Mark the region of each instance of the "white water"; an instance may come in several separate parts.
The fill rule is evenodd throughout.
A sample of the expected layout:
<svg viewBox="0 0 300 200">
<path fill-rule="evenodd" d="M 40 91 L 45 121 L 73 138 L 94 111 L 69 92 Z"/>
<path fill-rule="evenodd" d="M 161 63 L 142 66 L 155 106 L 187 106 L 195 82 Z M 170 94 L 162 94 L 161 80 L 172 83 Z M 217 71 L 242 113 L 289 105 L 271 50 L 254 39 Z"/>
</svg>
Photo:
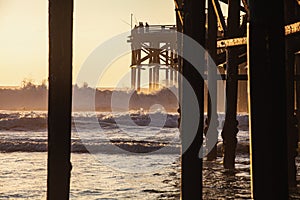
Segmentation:
<svg viewBox="0 0 300 200">
<path fill-rule="evenodd" d="M 72 147 L 72 163 L 73 167 L 71 181 L 71 199 L 166 199 L 179 199 L 180 187 L 180 141 L 177 126 L 178 114 L 157 112 L 150 114 L 137 112 L 133 113 L 119 113 L 112 115 L 107 113 L 78 112 L 73 114 L 73 120 Z M 46 199 L 47 155 L 46 151 L 47 147 L 46 112 L 32 112 L 2 111 L 0 115 L 0 199 Z M 126 150 L 131 148 L 135 151 L 146 151 L 146 153 L 134 153 L 130 152 L 114 153 L 109 147 L 118 145 Z M 159 126 L 148 126 L 149 118 L 164 119 L 167 125 Z M 104 147 L 94 154 L 90 154 L 84 150 L 86 146 L 100 146 Z M 248 131 L 239 132 L 239 141 L 248 142 Z M 240 125 L 246 126 L 247 116 L 239 115 Z M 128 119 L 132 119 L 141 126 L 126 126 Z M 99 128 L 104 134 L 104 138 L 98 136 Z M 100 122 L 96 125 L 92 123 L 95 118 Z M 224 120 L 224 115 L 220 114 L 220 121 Z M 82 145 L 81 137 L 86 137 Z M 122 131 L 117 127 L 123 127 Z"/>
</svg>

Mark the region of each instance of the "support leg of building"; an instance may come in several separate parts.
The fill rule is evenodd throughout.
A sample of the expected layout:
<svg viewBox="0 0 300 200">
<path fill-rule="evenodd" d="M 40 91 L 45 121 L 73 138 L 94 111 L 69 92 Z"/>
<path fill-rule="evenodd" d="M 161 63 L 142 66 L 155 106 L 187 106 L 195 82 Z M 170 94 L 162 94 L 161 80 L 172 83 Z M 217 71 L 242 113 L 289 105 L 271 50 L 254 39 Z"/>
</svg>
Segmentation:
<svg viewBox="0 0 300 200">
<path fill-rule="evenodd" d="M 152 79 L 153 81 L 152 86 L 153 90 L 156 90 L 156 84 L 157 86 L 156 79 L 157 81 L 156 74 L 156 67 L 153 67 L 152 74 Z"/>
<path fill-rule="evenodd" d="M 135 67 L 134 67 L 130 69 L 132 70 L 131 71 L 132 75 L 131 73 L 131 79 L 132 89 L 135 90 L 136 90 L 137 86 L 136 88 L 136 75 L 137 71 Z"/>
<path fill-rule="evenodd" d="M 222 132 L 223 143 L 224 149 L 224 155 L 223 164 L 225 169 L 234 169 L 235 165 L 235 154 L 237 142 L 237 138 L 236 136 L 238 132 L 237 126 L 238 124 L 236 117 L 237 113 L 237 94 L 238 82 L 237 78 L 238 72 L 238 61 L 237 63 L 238 55 L 236 47 L 228 47 L 227 50 L 227 68 L 226 91 L 226 106 L 225 123 Z M 237 37 L 239 33 L 240 21 L 240 1 L 234 0 L 229 0 L 228 17 L 228 35 L 231 37 Z"/>
<path fill-rule="evenodd" d="M 183 63 L 182 74 L 187 80 L 182 79 L 181 81 L 183 85 L 181 95 L 181 121 L 181 134 L 183 149 L 187 149 L 183 152 L 182 159 L 182 169 L 181 200 L 202 199 L 202 158 L 199 157 L 200 148 L 203 142 L 204 105 L 204 81 L 200 74 L 196 71 L 194 67 L 199 68 L 200 71 L 205 66 L 204 59 L 204 52 L 199 52 L 200 61 L 204 63 L 198 63 L 198 66 L 193 66 L 188 62 L 185 59 Z M 197 41 L 200 45 L 205 46 L 205 0 L 184 0 L 184 33 Z M 197 133 L 192 133 L 188 125 L 191 118 L 198 118 L 198 116 L 193 116 L 194 111 L 190 109 L 193 103 L 189 102 L 192 100 L 186 92 L 186 80 L 190 83 L 197 97 L 200 115 Z M 185 39 L 183 42 L 183 54 L 188 51 L 189 46 L 185 44 Z M 192 143 L 189 144 L 190 137 L 195 134 L 196 134 Z"/>
<path fill-rule="evenodd" d="M 155 68 L 155 89 L 159 89 L 160 85 L 159 83 L 160 79 L 160 73 L 159 75 L 160 70 L 159 72 L 160 68 L 161 67 L 157 66 Z"/>
<path fill-rule="evenodd" d="M 170 87 L 169 86 L 169 70 L 167 67 L 166 71 L 166 75 L 165 73 L 166 78 L 165 81 L 166 81 L 165 85 L 166 83 L 166 88 Z"/>
<path fill-rule="evenodd" d="M 142 67 L 138 66 L 137 71 L 137 91 L 140 92 L 141 88 L 141 68 Z"/>
<path fill-rule="evenodd" d="M 179 83 L 178 78 L 179 80 L 178 75 L 178 71 L 174 70 L 174 85 L 178 87 L 178 81 Z"/>
<path fill-rule="evenodd" d="M 170 82 L 169 83 L 170 87 L 173 87 L 174 83 L 174 71 L 171 67 L 170 69 Z"/>
<path fill-rule="evenodd" d="M 72 41 L 73 19 L 73 0 L 67 0 L 63 1 L 59 0 L 49 0 L 49 93 L 48 116 L 48 168 L 47 191 L 47 200 L 69 199 L 70 179 L 71 164 L 70 161 L 71 137 L 71 116 L 72 94 Z"/>
<path fill-rule="evenodd" d="M 136 69 L 137 68 L 133 67 L 131 69 L 131 87 L 134 91 L 136 88 Z"/>
<path fill-rule="evenodd" d="M 152 89 L 153 82 L 152 77 L 153 79 L 153 68 L 149 68 L 149 92 L 151 92 L 153 88 Z"/>
<path fill-rule="evenodd" d="M 287 129 L 286 119 L 287 115 L 286 104 L 286 87 L 284 83 L 286 82 L 285 61 L 284 19 L 283 13 L 283 0 L 274 1 L 270 0 L 260 1 L 250 0 L 250 17 L 248 51 L 249 60 L 250 122 L 250 139 L 252 191 L 252 197 L 255 199 L 288 199 L 287 140 L 286 127 Z"/>
</svg>

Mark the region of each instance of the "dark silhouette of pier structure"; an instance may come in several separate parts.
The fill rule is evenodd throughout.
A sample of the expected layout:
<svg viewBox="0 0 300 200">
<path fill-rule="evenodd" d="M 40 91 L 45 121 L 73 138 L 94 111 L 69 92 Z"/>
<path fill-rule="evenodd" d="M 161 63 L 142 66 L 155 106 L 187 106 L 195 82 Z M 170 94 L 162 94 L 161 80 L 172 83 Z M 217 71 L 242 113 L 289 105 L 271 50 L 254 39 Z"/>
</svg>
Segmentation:
<svg viewBox="0 0 300 200">
<path fill-rule="evenodd" d="M 132 52 L 131 75 L 131 88 L 135 90 L 140 91 L 141 87 L 141 76 L 142 70 L 148 70 L 148 89 L 150 92 L 157 89 L 162 88 L 162 84 L 160 84 L 160 71 L 164 71 L 165 75 L 165 82 L 164 86 L 167 87 L 177 86 L 178 82 L 178 67 L 176 51 L 177 49 L 176 40 L 177 42 L 176 34 L 174 34 L 176 30 L 176 25 L 150 25 L 147 23 L 144 24 L 140 21 L 139 26 L 135 26 L 130 35 L 128 40 L 131 44 Z"/>
<path fill-rule="evenodd" d="M 221 78 L 226 80 L 226 116 L 222 135 L 224 146 L 224 169 L 233 170 L 235 166 L 235 153 L 237 142 L 237 103 L 238 85 L 248 83 L 248 90 L 250 125 L 250 143 L 252 198 L 257 199 L 288 199 L 288 189 L 297 186 L 295 160 L 297 150 L 299 134 L 298 126 L 300 119 L 300 97 L 300 58 L 299 54 L 300 46 L 300 13 L 299 2 L 295 0 L 266 0 L 262 1 L 248 0 L 208 0 L 207 10 L 205 0 L 175 0 L 176 30 L 191 37 L 208 50 L 209 53 L 220 68 L 207 68 L 207 83 L 217 90 L 216 74 L 222 72 Z M 48 149 L 48 189 L 47 196 L 49 200 L 69 199 L 70 168 L 70 156 L 72 61 L 72 26 L 73 0 L 49 0 L 49 105 L 48 130 L 49 134 Z M 204 119 L 204 77 L 195 76 L 192 66 L 186 60 L 178 58 L 175 65 L 172 53 L 174 46 L 160 52 L 147 48 L 147 41 L 141 41 L 135 44 L 147 55 L 142 57 L 142 53 L 135 48 L 132 54 L 132 87 L 138 90 L 140 86 L 140 72 L 144 69 L 149 69 L 149 88 L 156 88 L 159 80 L 160 63 L 167 69 L 180 72 L 189 82 L 195 91 L 201 112 L 196 136 L 182 156 L 181 198 L 185 200 L 202 199 L 202 160 L 199 156 L 199 151 L 203 141 Z M 184 116 L 190 100 L 185 98 L 185 89 L 180 87 L 182 101 L 180 105 L 181 113 L 181 126 L 185 128 L 186 119 L 193 116 Z M 209 111 L 213 105 L 208 99 L 208 122 L 217 117 L 216 113 Z M 182 127 L 181 131 L 183 144 L 189 137 L 190 133 Z M 227 19 L 221 9 L 220 2 L 228 4 Z M 215 159 L 216 152 L 215 148 L 209 156 L 209 160 Z M 183 39 L 183 54 L 187 48 Z M 213 128 L 216 132 L 217 124 L 212 124 Z M 200 57 L 204 59 L 205 55 L 199 52 Z M 131 40 L 136 40 L 133 32 Z M 148 27 L 150 36 L 152 27 Z M 147 31 L 146 25 L 142 30 Z M 161 27 L 156 31 L 162 31 Z M 147 61 L 147 65 L 142 64 Z"/>
</svg>

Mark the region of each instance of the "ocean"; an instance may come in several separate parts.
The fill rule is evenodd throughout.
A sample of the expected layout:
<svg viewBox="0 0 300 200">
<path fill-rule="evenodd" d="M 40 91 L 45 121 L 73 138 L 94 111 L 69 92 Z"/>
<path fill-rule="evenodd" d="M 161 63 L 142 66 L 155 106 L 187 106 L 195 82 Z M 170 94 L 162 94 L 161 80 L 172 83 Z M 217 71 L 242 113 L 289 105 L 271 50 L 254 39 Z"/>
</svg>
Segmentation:
<svg viewBox="0 0 300 200">
<path fill-rule="evenodd" d="M 72 165 L 70 199 L 137 199 L 141 200 L 152 199 L 180 199 L 180 136 L 177 126 L 178 114 L 159 111 L 148 113 L 141 111 L 121 112 L 112 114 L 107 112 L 74 112 L 72 126 L 72 150 L 71 159 Z M 46 199 L 47 167 L 47 111 L 0 111 L 0 199 Z M 238 135 L 239 144 L 237 150 L 236 169 L 234 174 L 228 174 L 222 167 L 222 156 L 220 152 L 220 145 L 218 145 L 218 159 L 213 162 L 204 161 L 203 169 L 203 189 L 204 199 L 221 199 L 225 198 L 250 199 L 250 167 L 248 147 L 249 140 L 248 131 L 248 116 L 241 113 L 238 117 L 240 131 Z M 220 126 L 224 120 L 224 114 L 220 112 L 219 117 Z M 223 141 L 219 135 L 219 142 Z"/>
</svg>

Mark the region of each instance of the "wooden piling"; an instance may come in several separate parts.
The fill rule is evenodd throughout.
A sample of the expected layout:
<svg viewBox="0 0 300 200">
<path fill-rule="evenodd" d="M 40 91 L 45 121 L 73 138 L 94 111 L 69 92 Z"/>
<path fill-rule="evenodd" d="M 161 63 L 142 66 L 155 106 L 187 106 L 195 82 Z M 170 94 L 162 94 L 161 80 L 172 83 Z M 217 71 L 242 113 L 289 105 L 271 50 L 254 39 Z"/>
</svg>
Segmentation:
<svg viewBox="0 0 300 200">
<path fill-rule="evenodd" d="M 49 0 L 49 96 L 48 119 L 48 180 L 47 200 L 65 200 L 69 199 L 70 178 L 71 165 L 70 160 L 71 126 L 72 85 L 72 38 L 73 16 L 73 0 Z"/>
<path fill-rule="evenodd" d="M 300 43 L 294 40 L 294 38 L 286 38 L 286 86 L 287 94 L 286 98 L 287 104 L 286 103 L 287 110 L 287 114 L 286 118 L 287 128 L 286 132 L 287 136 L 288 148 L 288 171 L 289 187 L 291 188 L 296 187 L 297 183 L 296 182 L 296 169 L 295 158 L 297 155 L 297 147 L 298 143 L 297 122 L 295 114 L 295 110 L 294 77 L 295 55 L 296 49 L 300 47 Z"/>
<path fill-rule="evenodd" d="M 297 52 L 295 55 L 295 68 L 296 84 L 296 112 L 296 116 L 298 128 L 298 141 L 300 141 L 300 125 L 299 127 L 300 119 L 300 79 L 297 77 L 300 77 L 300 52 Z"/>
<path fill-rule="evenodd" d="M 226 87 L 226 106 L 225 121 L 223 129 L 221 134 L 223 139 L 224 154 L 223 165 L 225 169 L 235 169 L 235 154 L 237 142 L 237 138 L 236 136 L 238 132 L 236 114 L 237 116 L 237 102 L 238 80 L 237 78 L 238 74 L 238 53 L 236 47 L 227 47 L 227 67 L 226 72 L 227 70 Z M 228 9 L 227 32 L 225 35 L 230 38 L 239 37 L 240 21 L 240 1 L 234 0 L 229 0 L 228 3 L 229 8 Z"/>
<path fill-rule="evenodd" d="M 250 111 L 251 161 L 252 195 L 254 199 L 288 199 L 287 159 L 286 114 L 286 88 L 284 83 L 286 79 L 285 66 L 284 20 L 283 11 L 283 0 L 274 1 L 270 0 L 261 1 L 249 0 L 250 12 L 249 39 L 248 43 L 249 47 L 249 69 Z"/>
<path fill-rule="evenodd" d="M 203 62 L 197 66 L 191 66 L 191 64 L 185 60 L 183 61 L 182 74 L 188 80 L 194 91 L 197 97 L 200 114 L 200 116 L 197 133 L 192 143 L 187 146 L 184 146 L 195 133 L 189 132 L 189 127 L 186 127 L 185 123 L 192 118 L 198 117 L 196 116 L 192 116 L 187 113 L 188 109 L 190 106 L 190 99 L 186 95 L 184 86 L 181 92 L 181 112 L 182 116 L 181 133 L 183 149 L 186 149 L 182 156 L 182 173 L 181 182 L 182 180 L 181 189 L 181 199 L 185 200 L 198 199 L 202 199 L 202 158 L 199 157 L 199 151 L 203 141 L 204 105 L 204 81 L 200 74 L 194 69 L 204 67 L 204 52 L 198 52 Z M 183 32 L 192 38 L 204 47 L 205 45 L 205 0 L 184 0 L 184 19 Z M 185 39 L 183 39 L 183 55 L 187 52 L 189 47 L 186 43 Z"/>
<path fill-rule="evenodd" d="M 288 155 L 288 174 L 289 188 L 293 188 L 297 186 L 296 179 L 296 169 L 295 158 L 297 154 L 298 137 L 297 122 L 295 114 L 295 100 L 294 79 L 295 53 L 300 50 L 300 37 L 296 35 L 286 36 L 285 42 L 286 46 L 286 81 L 287 97 L 286 102 L 287 100 L 287 116 L 286 120 L 287 124 L 287 129 Z M 285 11 L 284 15 L 285 19 L 285 25 L 291 24 L 296 22 L 300 20 L 299 13 L 299 7 L 295 1 L 284 0 L 284 7 Z"/>
<path fill-rule="evenodd" d="M 218 122 L 218 119 L 217 112 L 212 113 L 212 111 L 217 111 L 217 102 L 214 104 L 211 103 L 210 95 L 211 96 L 217 97 L 217 72 L 216 63 L 215 65 L 217 58 L 217 33 L 218 29 L 217 24 L 217 18 L 212 1 L 213 0 L 209 0 L 208 3 L 208 34 L 207 39 L 208 51 L 211 57 L 215 63 L 212 63 L 208 58 L 208 64 L 207 68 L 208 74 L 208 79 L 207 83 L 210 89 L 207 97 L 208 101 L 207 110 L 208 123 L 207 126 L 216 133 L 216 137 L 218 137 L 218 133 L 217 126 L 218 128 L 218 123 L 210 123 L 213 122 Z M 215 160 L 217 157 L 217 151 L 216 144 L 208 154 L 207 156 L 207 160 Z M 217 138 L 214 139 L 217 141 Z"/>
</svg>

